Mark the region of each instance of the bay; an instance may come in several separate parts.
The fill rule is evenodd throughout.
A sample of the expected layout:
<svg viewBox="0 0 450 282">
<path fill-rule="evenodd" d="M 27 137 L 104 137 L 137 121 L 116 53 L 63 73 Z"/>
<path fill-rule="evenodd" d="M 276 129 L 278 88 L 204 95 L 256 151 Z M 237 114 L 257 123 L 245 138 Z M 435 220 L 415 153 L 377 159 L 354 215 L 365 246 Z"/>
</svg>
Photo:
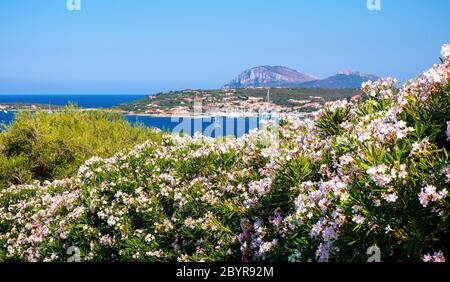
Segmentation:
<svg viewBox="0 0 450 282">
<path fill-rule="evenodd" d="M 207 117 L 175 117 L 153 116 L 129 115 L 124 115 L 124 118 L 132 124 L 141 124 L 148 127 L 156 128 L 163 131 L 175 133 L 182 132 L 191 136 L 198 132 L 206 136 L 215 138 L 232 135 L 239 138 L 251 130 L 259 127 L 261 120 L 271 118 L 269 117 L 227 117 L 223 116 Z M 73 103 L 83 108 L 109 108 L 119 104 L 136 100 L 145 97 L 144 95 L 0 95 L 0 104 L 43 104 L 63 106 L 69 103 Z M 9 125 L 14 119 L 15 111 L 0 111 L 0 124 Z M 5 129 L 0 127 L 0 131 Z"/>
<path fill-rule="evenodd" d="M 212 138 L 234 135 L 232 136 L 239 137 L 260 126 L 260 121 L 268 119 L 271 117 L 223 117 L 225 116 L 196 118 L 188 117 L 170 117 L 148 116 L 138 116 L 124 115 L 124 118 L 132 124 L 141 124 L 148 127 L 152 127 L 167 132 L 177 133 L 182 132 L 188 135 L 193 136 L 197 131 L 204 135 Z M 0 111 L 0 122 L 6 126 L 10 124 L 14 120 L 14 116 L 16 112 L 12 111 L 6 112 Z"/>
</svg>

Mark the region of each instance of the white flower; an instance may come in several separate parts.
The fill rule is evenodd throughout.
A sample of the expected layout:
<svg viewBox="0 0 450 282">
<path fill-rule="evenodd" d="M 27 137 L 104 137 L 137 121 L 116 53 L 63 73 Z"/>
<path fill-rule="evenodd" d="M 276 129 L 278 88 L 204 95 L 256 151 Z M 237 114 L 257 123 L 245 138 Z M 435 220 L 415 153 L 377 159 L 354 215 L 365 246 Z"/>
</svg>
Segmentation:
<svg viewBox="0 0 450 282">
<path fill-rule="evenodd" d="M 155 250 L 157 251 L 150 251 L 146 252 L 146 255 L 150 257 L 156 257 L 158 258 L 162 256 L 163 254 L 164 253 L 160 250 Z"/>
<path fill-rule="evenodd" d="M 393 230 L 390 225 L 387 225 L 385 228 L 385 232 L 386 234 L 392 231 L 393 231 Z"/>
<path fill-rule="evenodd" d="M 382 192 L 381 197 L 388 202 L 396 202 L 398 198 L 398 195 L 394 192 L 389 193 L 389 190 L 388 193 L 383 193 Z"/>
<path fill-rule="evenodd" d="M 108 217 L 107 224 L 108 222 L 108 225 L 112 226 L 116 224 L 117 222 L 117 218 L 111 215 L 112 216 Z"/>
<path fill-rule="evenodd" d="M 361 206 L 357 205 L 353 205 L 352 208 L 352 213 L 355 214 L 361 209 Z"/>
<path fill-rule="evenodd" d="M 400 167 L 398 174 L 398 177 L 404 179 L 406 178 L 407 174 L 406 170 L 406 166 L 405 164 L 401 164 Z"/>
<path fill-rule="evenodd" d="M 446 179 L 446 183 L 450 183 L 450 166 L 447 167 L 442 169 L 442 171 L 441 171 L 444 176 L 445 174 Z"/>
<path fill-rule="evenodd" d="M 446 44 L 442 46 L 442 48 L 441 52 L 442 56 L 448 60 L 450 59 L 450 44 Z"/>
<path fill-rule="evenodd" d="M 447 141 L 450 141 L 450 121 L 448 121 L 447 124 L 447 128 L 446 133 L 447 137 Z"/>
<path fill-rule="evenodd" d="M 155 236 L 151 234 L 149 234 L 145 236 L 144 240 L 147 242 L 149 242 L 155 239 Z"/>
<path fill-rule="evenodd" d="M 360 224 L 364 222 L 365 218 L 361 215 L 355 215 L 354 217 L 353 215 L 352 221 L 358 224 Z"/>
</svg>

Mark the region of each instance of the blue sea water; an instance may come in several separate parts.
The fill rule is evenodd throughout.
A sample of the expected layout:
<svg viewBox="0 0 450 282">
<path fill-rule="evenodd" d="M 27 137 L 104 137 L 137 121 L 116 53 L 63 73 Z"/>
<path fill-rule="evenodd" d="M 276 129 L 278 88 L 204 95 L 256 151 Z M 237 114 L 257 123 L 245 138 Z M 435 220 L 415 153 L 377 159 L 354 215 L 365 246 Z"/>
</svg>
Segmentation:
<svg viewBox="0 0 450 282">
<path fill-rule="evenodd" d="M 136 116 L 126 115 L 123 117 L 132 124 L 141 124 L 148 127 L 158 128 L 163 131 L 176 133 L 181 132 L 192 136 L 197 132 L 209 137 L 213 137 L 213 138 L 232 135 L 236 137 L 240 137 L 247 133 L 251 130 L 258 127 L 263 119 L 267 119 L 270 117 L 227 117 L 195 118 L 188 117 L 178 118 L 165 117 L 145 116 Z M 14 119 L 15 112 L 10 111 L 6 113 L 1 111 L 0 114 L 0 123 L 4 123 L 7 127 Z"/>
<path fill-rule="evenodd" d="M 270 119 L 270 117 L 227 117 L 223 116 L 195 118 L 189 117 L 182 117 L 178 118 L 164 117 L 142 116 L 125 116 L 126 119 L 133 124 L 140 123 L 146 126 L 157 128 L 167 132 L 177 133 L 182 132 L 191 136 L 198 132 L 204 135 L 204 136 L 216 138 L 216 137 L 231 136 L 240 137 L 246 134 L 251 130 L 259 127 L 262 120 Z"/>
<path fill-rule="evenodd" d="M 13 104 L 15 103 L 38 104 L 54 105 L 63 106 L 69 103 L 76 104 L 80 107 L 87 108 L 107 108 L 124 103 L 129 102 L 140 99 L 145 97 L 145 95 L 0 95 L 0 104 L 5 103 Z"/>
<path fill-rule="evenodd" d="M 6 112 L 0 111 L 0 123 L 7 125 L 8 125 L 13 121 L 15 112 Z M 0 132 L 2 129 L 3 128 L 0 128 Z"/>
<path fill-rule="evenodd" d="M 262 119 L 266 119 L 269 117 L 225 117 L 221 116 L 209 118 L 194 118 L 188 117 L 182 118 L 143 116 L 126 115 L 123 117 L 132 124 L 140 123 L 146 126 L 160 129 L 169 132 L 181 132 L 193 136 L 195 132 L 199 132 L 206 136 L 213 137 L 229 136 L 232 135 L 240 137 L 259 126 Z M 70 102 L 86 108 L 108 108 L 117 105 L 121 103 L 133 101 L 145 97 L 142 95 L 0 95 L 0 103 L 26 103 L 47 104 L 63 106 Z M 14 119 L 15 112 L 10 111 L 6 112 L 0 111 L 0 123 L 7 125 L 11 123 Z"/>
</svg>

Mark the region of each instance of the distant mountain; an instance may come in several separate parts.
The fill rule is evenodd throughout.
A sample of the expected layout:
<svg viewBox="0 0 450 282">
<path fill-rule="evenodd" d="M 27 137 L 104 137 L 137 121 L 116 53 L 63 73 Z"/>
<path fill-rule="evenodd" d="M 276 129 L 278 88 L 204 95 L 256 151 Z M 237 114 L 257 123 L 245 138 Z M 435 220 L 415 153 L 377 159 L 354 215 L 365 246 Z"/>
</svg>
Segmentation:
<svg viewBox="0 0 450 282">
<path fill-rule="evenodd" d="M 287 87 L 297 85 L 309 81 L 318 80 L 318 78 L 310 75 L 301 73 L 297 71 L 286 67 L 280 66 L 260 66 L 245 71 L 243 72 L 230 82 L 229 84 L 225 85 L 225 88 L 234 88 L 257 87 Z"/>
<path fill-rule="evenodd" d="M 374 75 L 358 72 L 346 71 L 341 71 L 337 74 L 321 80 L 309 81 L 298 85 L 298 87 L 311 88 L 360 88 L 362 83 L 366 81 L 370 80 L 374 81 L 380 78 Z"/>
<path fill-rule="evenodd" d="M 374 75 L 350 71 L 346 70 L 338 72 L 339 73 L 324 79 L 320 79 L 312 75 L 301 73 L 295 70 L 281 66 L 260 66 L 242 72 L 239 76 L 234 79 L 228 84 L 223 87 L 228 88 L 266 87 L 299 88 L 359 88 L 364 81 L 371 80 L 376 80 L 379 78 Z"/>
</svg>

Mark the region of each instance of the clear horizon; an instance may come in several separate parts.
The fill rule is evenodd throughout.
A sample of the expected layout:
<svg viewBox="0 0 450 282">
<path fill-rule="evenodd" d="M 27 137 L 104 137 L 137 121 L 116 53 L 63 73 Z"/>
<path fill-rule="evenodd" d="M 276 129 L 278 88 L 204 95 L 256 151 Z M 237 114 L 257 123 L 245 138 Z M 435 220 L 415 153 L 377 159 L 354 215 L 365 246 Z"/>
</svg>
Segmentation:
<svg viewBox="0 0 450 282">
<path fill-rule="evenodd" d="M 439 61 L 440 47 L 450 41 L 449 1 L 398 0 L 394 1 L 381 0 L 381 11 L 369 11 L 366 0 L 327 0 L 311 1 L 285 0 L 273 1 L 267 0 L 193 1 L 95 0 L 81 0 L 81 11 L 68 11 L 65 0 L 44 1 L 18 0 L 0 2 L 0 95 L 90 95 L 136 95 L 191 88 L 217 89 L 230 81 L 242 71 L 260 65 L 281 65 L 324 78 L 344 69 L 369 73 L 380 76 L 392 76 L 402 81 L 415 76 Z"/>
</svg>

